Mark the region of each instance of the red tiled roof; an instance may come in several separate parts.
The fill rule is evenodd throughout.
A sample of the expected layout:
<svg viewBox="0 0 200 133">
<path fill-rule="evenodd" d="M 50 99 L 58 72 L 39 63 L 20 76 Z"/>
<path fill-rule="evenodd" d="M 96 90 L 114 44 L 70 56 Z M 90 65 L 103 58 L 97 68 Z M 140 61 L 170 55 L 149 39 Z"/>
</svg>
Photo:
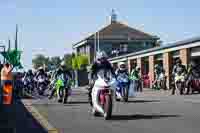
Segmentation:
<svg viewBox="0 0 200 133">
<path fill-rule="evenodd" d="M 129 39 L 134 40 L 153 39 L 159 39 L 158 37 L 151 35 L 147 33 L 145 33 L 141 31 L 130 27 L 126 25 L 119 22 L 114 22 L 98 31 L 99 33 L 99 38 L 102 39 L 118 39 L 125 40 Z M 85 40 L 93 40 L 95 38 L 95 34 L 92 34 L 92 35 L 84 39 Z"/>
</svg>

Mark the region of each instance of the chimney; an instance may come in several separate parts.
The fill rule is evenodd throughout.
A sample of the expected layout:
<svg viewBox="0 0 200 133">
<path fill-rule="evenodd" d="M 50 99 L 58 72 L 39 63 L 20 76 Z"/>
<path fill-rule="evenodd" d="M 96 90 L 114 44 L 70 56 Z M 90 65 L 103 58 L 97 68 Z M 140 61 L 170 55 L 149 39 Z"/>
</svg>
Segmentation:
<svg viewBox="0 0 200 133">
<path fill-rule="evenodd" d="M 117 16 L 114 9 L 112 9 L 111 20 L 111 24 L 114 23 L 118 22 L 117 21 Z"/>
</svg>

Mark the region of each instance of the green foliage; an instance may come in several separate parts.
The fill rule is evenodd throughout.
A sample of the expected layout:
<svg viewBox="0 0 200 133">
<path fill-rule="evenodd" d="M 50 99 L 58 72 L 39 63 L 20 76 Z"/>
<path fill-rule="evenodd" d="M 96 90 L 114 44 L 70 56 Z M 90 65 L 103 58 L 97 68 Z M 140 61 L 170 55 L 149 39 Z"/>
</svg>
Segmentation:
<svg viewBox="0 0 200 133">
<path fill-rule="evenodd" d="M 72 68 L 72 54 L 65 54 L 64 56 L 64 60 L 66 64 L 67 69 L 71 70 Z"/>
<path fill-rule="evenodd" d="M 61 62 L 61 60 L 59 56 L 57 56 L 50 58 L 50 61 L 49 59 L 48 65 L 50 65 L 54 67 L 59 67 L 59 66 Z"/>
<path fill-rule="evenodd" d="M 79 55 L 69 54 L 65 54 L 63 59 L 66 65 L 67 69 L 72 70 L 72 69 L 75 70 L 85 69 L 89 63 L 88 56 L 86 55 Z M 34 68 L 37 69 L 39 67 L 44 65 L 44 64 L 49 67 L 52 66 L 54 67 L 52 68 L 55 68 L 59 66 L 62 60 L 57 56 L 55 57 L 51 57 L 53 58 L 46 57 L 43 55 L 40 54 L 36 56 L 32 61 Z"/>
<path fill-rule="evenodd" d="M 49 57 L 47 57 L 43 56 L 45 55 L 39 54 L 32 60 L 33 67 L 36 69 L 44 65 L 44 63 L 47 67 L 49 64 Z"/>
<path fill-rule="evenodd" d="M 76 57 L 76 56 L 72 58 L 72 69 L 77 70 L 79 69 L 78 65 L 78 61 Z"/>
<path fill-rule="evenodd" d="M 1 53 L 7 61 L 11 64 L 16 68 L 20 68 L 18 69 L 23 68 L 20 61 L 21 59 L 21 54 L 22 52 L 15 49 L 14 50 L 10 50 L 6 52 L 3 52 Z"/>
<path fill-rule="evenodd" d="M 86 55 L 77 55 L 73 57 L 72 62 L 72 68 L 75 70 L 85 69 L 86 67 L 89 63 L 88 56 Z"/>
</svg>

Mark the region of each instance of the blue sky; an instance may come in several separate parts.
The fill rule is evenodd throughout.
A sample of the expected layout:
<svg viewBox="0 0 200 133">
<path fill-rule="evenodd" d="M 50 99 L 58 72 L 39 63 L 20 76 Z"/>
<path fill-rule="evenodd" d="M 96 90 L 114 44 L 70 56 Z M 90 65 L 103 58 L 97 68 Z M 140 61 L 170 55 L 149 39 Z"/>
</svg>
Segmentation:
<svg viewBox="0 0 200 133">
<path fill-rule="evenodd" d="M 159 36 L 164 43 L 177 41 L 197 36 L 200 36 L 200 14 L 199 16 L 200 9 L 199 7 L 200 1 L 196 0 L 185 1 L 181 0 L 169 0 L 165 1 L 161 0 L 119 0 L 56 0 L 0 0 L 0 39 L 2 43 L 7 43 L 8 37 L 14 40 L 15 30 L 15 24 L 19 23 L 19 44 L 21 49 L 23 49 L 23 63 L 25 67 L 30 67 L 32 58 L 36 53 L 43 53 L 50 56 L 54 56 L 56 55 L 61 56 L 65 53 L 72 51 L 71 44 L 76 42 L 85 37 L 89 34 L 109 23 L 109 15 L 113 7 L 118 15 L 118 20 L 126 23 L 131 26 L 149 33 Z M 12 41 L 12 46 L 14 46 L 14 41 Z"/>
</svg>

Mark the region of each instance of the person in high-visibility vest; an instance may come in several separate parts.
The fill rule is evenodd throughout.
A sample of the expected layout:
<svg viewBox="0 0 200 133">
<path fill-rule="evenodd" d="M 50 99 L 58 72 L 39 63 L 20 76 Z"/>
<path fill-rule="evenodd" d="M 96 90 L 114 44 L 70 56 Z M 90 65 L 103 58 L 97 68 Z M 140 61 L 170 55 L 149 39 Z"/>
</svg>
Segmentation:
<svg viewBox="0 0 200 133">
<path fill-rule="evenodd" d="M 13 67 L 10 67 L 12 66 L 8 63 L 4 64 L 4 65 L 1 71 L 1 99 L 3 102 L 3 104 L 11 104 L 13 95 L 12 92 L 13 94 L 13 77 L 12 73 Z"/>
</svg>

